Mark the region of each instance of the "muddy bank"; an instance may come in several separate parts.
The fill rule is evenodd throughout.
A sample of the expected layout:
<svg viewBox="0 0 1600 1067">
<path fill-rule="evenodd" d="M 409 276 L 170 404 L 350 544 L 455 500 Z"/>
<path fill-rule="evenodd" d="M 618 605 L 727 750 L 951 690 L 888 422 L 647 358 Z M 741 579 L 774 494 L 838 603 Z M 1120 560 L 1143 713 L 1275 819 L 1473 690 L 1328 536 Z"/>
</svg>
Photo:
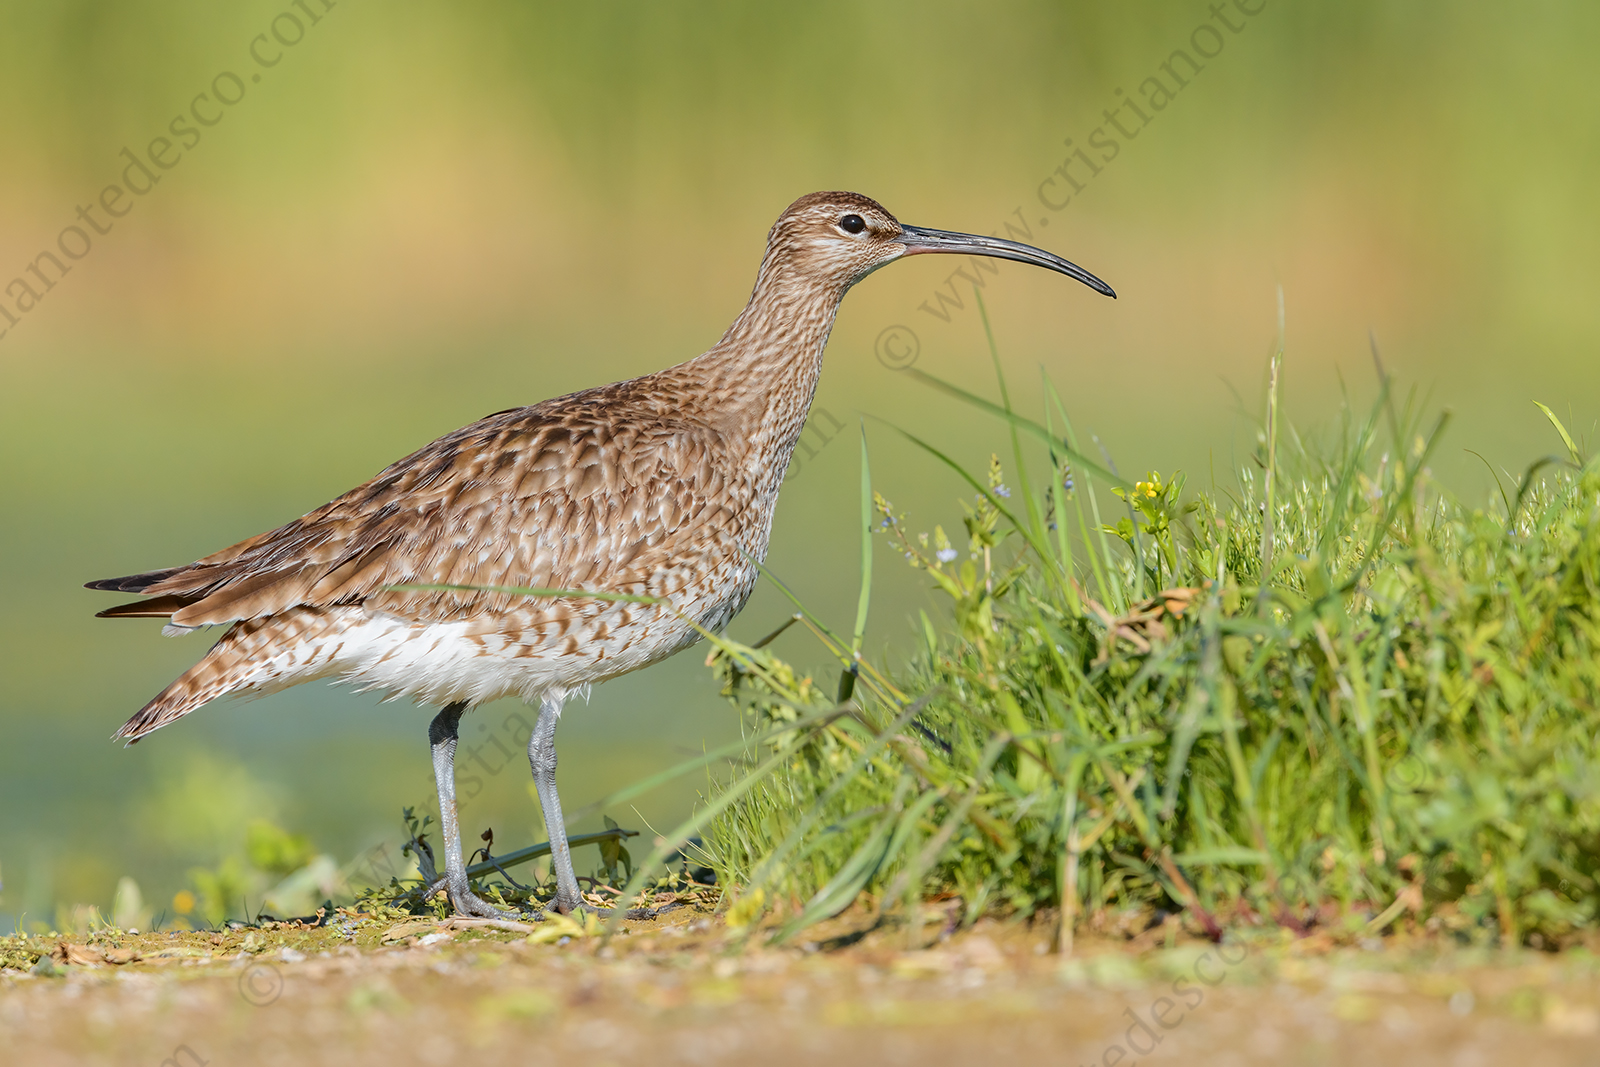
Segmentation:
<svg viewBox="0 0 1600 1067">
<path fill-rule="evenodd" d="M 0 982 L 0 1041 L 9 1063 L 200 1067 L 260 1064 L 509 1064 L 557 1054 L 587 1064 L 969 1063 L 999 1054 L 1040 1063 L 1123 1065 L 1134 1063 L 1341 1064 L 1354 1062 L 1489 1065 L 1536 1058 L 1541 1064 L 1594 1063 L 1600 1056 L 1600 959 L 1590 949 L 1508 955 L 1401 938 L 1343 946 L 1324 940 L 1219 946 L 1182 937 L 1090 940 L 1067 962 L 1048 952 L 1043 932 L 990 923 L 922 949 L 908 949 L 904 931 L 880 930 L 844 943 L 731 952 L 729 930 L 698 908 L 684 906 L 605 942 L 578 929 L 537 926 L 533 941 L 517 930 L 448 929 L 426 920 L 51 940 L 48 954 L 25 971 L 14 940 Z"/>
</svg>

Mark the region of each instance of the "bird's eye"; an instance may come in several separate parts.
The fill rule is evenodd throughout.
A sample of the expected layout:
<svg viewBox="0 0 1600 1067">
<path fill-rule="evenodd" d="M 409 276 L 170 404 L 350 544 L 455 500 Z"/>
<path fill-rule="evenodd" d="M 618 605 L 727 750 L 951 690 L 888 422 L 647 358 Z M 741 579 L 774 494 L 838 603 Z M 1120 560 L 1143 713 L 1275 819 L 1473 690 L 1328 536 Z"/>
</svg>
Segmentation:
<svg viewBox="0 0 1600 1067">
<path fill-rule="evenodd" d="M 867 227 L 863 218 L 856 214 L 846 214 L 839 219 L 839 226 L 846 232 L 852 234 L 859 234 Z"/>
</svg>

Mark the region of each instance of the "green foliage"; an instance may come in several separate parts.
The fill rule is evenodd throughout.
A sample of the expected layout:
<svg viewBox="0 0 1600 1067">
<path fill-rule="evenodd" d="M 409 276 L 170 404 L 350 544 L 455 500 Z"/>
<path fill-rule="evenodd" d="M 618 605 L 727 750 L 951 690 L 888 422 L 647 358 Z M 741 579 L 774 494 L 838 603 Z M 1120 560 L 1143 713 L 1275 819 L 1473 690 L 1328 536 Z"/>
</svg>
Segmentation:
<svg viewBox="0 0 1600 1067">
<path fill-rule="evenodd" d="M 194 889 L 195 902 L 193 909 L 196 917 L 209 927 L 217 927 L 229 918 L 246 919 L 248 915 L 246 896 L 252 884 L 245 869 L 236 857 L 228 857 L 214 868 L 194 868 L 188 874 Z"/>
<path fill-rule="evenodd" d="M 246 833 L 246 853 L 251 865 L 262 871 L 282 877 L 300 869 L 310 863 L 315 854 L 308 837 L 291 834 L 266 819 L 255 819 L 248 825 Z"/>
<path fill-rule="evenodd" d="M 600 841 L 599 846 L 603 869 L 608 884 L 617 884 L 619 880 L 631 879 L 633 872 L 632 858 L 619 836 Z M 608 815 L 604 815 L 603 821 L 606 828 L 612 830 L 620 830 L 620 825 Z M 619 864 L 622 868 L 622 879 L 617 876 Z"/>
<path fill-rule="evenodd" d="M 1217 929 L 1216 915 L 1254 917 L 1301 929 L 1355 909 L 1379 913 L 1375 931 L 1408 912 L 1477 939 L 1558 938 L 1600 917 L 1600 468 L 1562 433 L 1572 462 L 1535 472 L 1488 510 L 1460 505 L 1431 481 L 1426 462 L 1443 422 L 1425 434 L 1386 392 L 1366 419 L 1347 416 L 1335 440 L 1315 449 L 1286 434 L 1227 492 L 1201 491 L 1182 504 L 1182 475 L 1116 487 L 1129 515 L 1106 525 L 1069 441 L 988 402 L 1018 430 L 1049 443 L 1050 485 L 1019 501 L 1003 483 L 997 459 L 968 511 L 965 559 L 942 532 L 910 536 L 904 517 L 878 496 L 879 528 L 950 604 L 949 622 L 923 621 L 923 651 L 892 681 L 861 662 L 862 684 L 843 713 L 793 738 L 783 760 L 714 821 L 707 845 L 721 880 L 792 901 L 785 936 L 869 893 L 884 907 L 955 895 L 969 916 L 1064 907 L 1068 920 L 1107 906 L 1184 908 L 1201 928 Z M 765 665 L 759 673 L 728 674 L 735 653 L 719 653 L 729 692 L 762 732 L 827 705 L 766 652 L 740 651 Z M 852 651 L 819 625 L 813 628 L 844 664 Z M 1115 534 L 1121 547 L 1111 556 L 1091 529 Z M 1027 486 L 1019 443 L 1014 471 Z"/>
<path fill-rule="evenodd" d="M 213 929 L 228 921 L 250 921 L 261 911 L 285 917 L 310 913 L 340 880 L 332 858 L 318 855 L 307 837 L 286 831 L 269 819 L 255 818 L 246 826 L 242 851 L 226 855 L 213 867 L 191 867 L 188 878 L 193 891 L 182 891 L 173 898 L 178 921 Z"/>
</svg>

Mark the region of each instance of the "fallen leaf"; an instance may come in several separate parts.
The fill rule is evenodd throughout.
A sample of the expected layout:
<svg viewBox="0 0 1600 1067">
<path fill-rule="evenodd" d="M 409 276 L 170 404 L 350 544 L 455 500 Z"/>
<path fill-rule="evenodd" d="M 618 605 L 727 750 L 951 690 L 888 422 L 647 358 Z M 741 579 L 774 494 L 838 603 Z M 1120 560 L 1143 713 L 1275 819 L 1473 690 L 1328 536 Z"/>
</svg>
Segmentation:
<svg viewBox="0 0 1600 1067">
<path fill-rule="evenodd" d="M 105 958 L 99 950 L 91 946 L 81 945 L 65 942 L 59 942 L 50 955 L 57 963 L 80 966 L 95 966 L 104 962 Z"/>
</svg>

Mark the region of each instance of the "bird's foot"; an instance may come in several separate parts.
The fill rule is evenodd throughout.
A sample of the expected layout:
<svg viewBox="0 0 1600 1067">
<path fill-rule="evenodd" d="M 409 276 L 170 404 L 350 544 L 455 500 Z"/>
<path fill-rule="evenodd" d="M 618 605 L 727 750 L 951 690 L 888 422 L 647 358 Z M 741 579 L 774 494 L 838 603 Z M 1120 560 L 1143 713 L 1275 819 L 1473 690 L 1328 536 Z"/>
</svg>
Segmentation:
<svg viewBox="0 0 1600 1067">
<path fill-rule="evenodd" d="M 497 908 L 472 893 L 464 877 L 458 884 L 448 882 L 446 887 L 449 899 L 456 914 L 470 917 L 512 921 L 522 918 L 518 912 Z"/>
</svg>

